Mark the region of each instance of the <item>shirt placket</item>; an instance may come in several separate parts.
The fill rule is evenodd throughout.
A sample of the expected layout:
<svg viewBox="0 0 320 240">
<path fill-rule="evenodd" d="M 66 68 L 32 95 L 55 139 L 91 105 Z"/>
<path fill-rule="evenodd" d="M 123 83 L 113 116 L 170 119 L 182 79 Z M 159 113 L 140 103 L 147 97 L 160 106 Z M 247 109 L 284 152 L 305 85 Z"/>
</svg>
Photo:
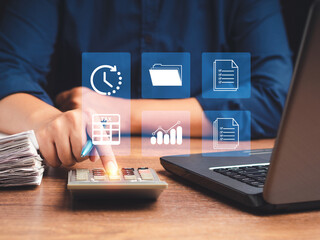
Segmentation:
<svg viewBox="0 0 320 240">
<path fill-rule="evenodd" d="M 140 42 L 141 40 L 141 52 L 146 52 L 151 51 L 154 49 L 153 47 L 156 28 L 156 22 L 159 9 L 160 1 L 158 0 L 143 0 L 141 1 L 142 7 L 142 20 L 141 37 Z"/>
</svg>

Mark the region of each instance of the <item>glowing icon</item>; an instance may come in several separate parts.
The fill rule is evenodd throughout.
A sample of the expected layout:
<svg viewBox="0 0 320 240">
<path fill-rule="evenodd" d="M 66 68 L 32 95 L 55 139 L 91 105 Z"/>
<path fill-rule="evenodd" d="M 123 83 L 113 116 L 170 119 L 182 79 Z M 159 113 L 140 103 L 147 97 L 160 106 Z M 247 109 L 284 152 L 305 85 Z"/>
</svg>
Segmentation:
<svg viewBox="0 0 320 240">
<path fill-rule="evenodd" d="M 170 65 L 154 64 L 149 70 L 150 75 L 153 87 L 154 86 L 182 86 L 182 65 Z"/>
<path fill-rule="evenodd" d="M 215 60 L 213 63 L 213 91 L 237 91 L 239 87 L 239 68 L 237 64 L 231 59 L 218 59 L 220 60 Z"/>
<path fill-rule="evenodd" d="M 239 145 L 239 125 L 235 119 L 233 118 L 217 118 L 213 123 L 213 148 L 216 149 L 236 149 Z"/>
<path fill-rule="evenodd" d="M 154 145 L 156 144 L 161 145 L 163 144 L 168 145 L 168 144 L 175 145 L 175 144 L 180 145 L 182 144 L 182 126 L 180 126 L 181 121 L 178 121 L 178 122 L 168 129 L 166 130 L 161 127 L 161 126 L 156 130 L 152 133 L 152 136 L 150 140 L 151 144 Z"/>
<path fill-rule="evenodd" d="M 120 115 L 118 114 L 94 114 L 92 117 L 92 143 L 95 145 L 119 145 L 120 143 Z"/>
<path fill-rule="evenodd" d="M 120 87 L 122 84 L 122 79 L 121 72 L 117 71 L 117 67 L 116 65 L 112 66 L 108 65 L 102 65 L 96 68 L 95 68 L 90 77 L 90 83 L 95 92 L 102 95 L 108 95 L 115 94 L 119 89 L 120 91 Z M 107 76 L 111 75 L 109 74 L 116 74 L 116 77 L 111 78 Z M 94 82 L 98 80 L 100 84 L 98 84 Z M 98 89 L 97 85 L 98 85 L 101 90 Z M 97 73 L 102 72 L 102 75 Z"/>
</svg>

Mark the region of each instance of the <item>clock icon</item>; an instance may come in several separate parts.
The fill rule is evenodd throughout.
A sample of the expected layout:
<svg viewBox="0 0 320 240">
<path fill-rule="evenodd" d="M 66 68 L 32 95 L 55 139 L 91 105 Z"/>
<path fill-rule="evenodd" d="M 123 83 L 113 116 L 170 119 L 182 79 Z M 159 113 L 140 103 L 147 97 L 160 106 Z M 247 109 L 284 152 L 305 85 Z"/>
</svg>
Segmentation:
<svg viewBox="0 0 320 240">
<path fill-rule="evenodd" d="M 102 95 L 108 95 L 115 94 L 119 89 L 120 91 L 120 87 L 122 84 L 122 79 L 121 72 L 117 71 L 117 67 L 116 65 L 112 66 L 108 65 L 102 65 L 98 67 L 91 73 L 90 80 L 91 85 L 95 92 Z M 103 91 L 99 90 L 96 86 L 94 82 L 96 73 L 99 71 L 100 73 L 100 69 L 103 73 L 101 81 L 105 84 L 104 88 L 105 90 Z M 107 77 L 110 73 L 112 74 L 116 74 L 117 81 L 114 84 L 114 80 L 111 82 Z"/>
</svg>

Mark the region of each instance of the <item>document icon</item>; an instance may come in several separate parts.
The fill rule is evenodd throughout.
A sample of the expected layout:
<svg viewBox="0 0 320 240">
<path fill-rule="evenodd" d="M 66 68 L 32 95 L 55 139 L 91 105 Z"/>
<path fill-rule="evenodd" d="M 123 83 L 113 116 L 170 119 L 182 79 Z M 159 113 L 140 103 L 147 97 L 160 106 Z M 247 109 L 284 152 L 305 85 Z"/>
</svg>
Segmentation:
<svg viewBox="0 0 320 240">
<path fill-rule="evenodd" d="M 233 118 L 217 118 L 213 123 L 213 148 L 216 149 L 236 149 L 239 145 L 239 125 L 235 119 Z"/>
<path fill-rule="evenodd" d="M 154 64 L 149 70 L 150 75 L 153 87 L 154 86 L 182 86 L 182 65 L 170 65 Z"/>
<path fill-rule="evenodd" d="M 237 91 L 239 87 L 239 68 L 235 62 L 231 59 L 218 59 L 220 60 L 215 60 L 213 63 L 213 90 L 216 91 Z"/>
</svg>

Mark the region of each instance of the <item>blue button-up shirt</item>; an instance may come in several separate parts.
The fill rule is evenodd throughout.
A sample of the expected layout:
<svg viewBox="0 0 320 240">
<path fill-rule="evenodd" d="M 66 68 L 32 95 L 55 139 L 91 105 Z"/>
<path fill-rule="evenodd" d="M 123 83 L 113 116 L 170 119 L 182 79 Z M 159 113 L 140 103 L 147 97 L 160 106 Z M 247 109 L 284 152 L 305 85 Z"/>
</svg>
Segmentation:
<svg viewBox="0 0 320 240">
<path fill-rule="evenodd" d="M 51 104 L 51 98 L 61 91 L 81 85 L 81 52 L 130 52 L 132 64 L 132 98 L 141 98 L 141 52 L 191 52 L 191 96 L 196 97 L 204 110 L 251 110 L 252 122 L 252 138 L 275 136 L 289 85 L 292 70 L 291 55 L 287 41 L 279 4 L 277 0 L 145 0 L 138 1 L 130 0 L 67 0 L 63 1 L 53 0 L 11 0 L 5 11 L 0 26 L 0 98 L 19 92 L 29 93 Z M 203 52 L 251 52 L 251 80 L 252 84 L 251 97 L 247 99 L 205 99 L 201 97 L 201 56 Z"/>
</svg>

